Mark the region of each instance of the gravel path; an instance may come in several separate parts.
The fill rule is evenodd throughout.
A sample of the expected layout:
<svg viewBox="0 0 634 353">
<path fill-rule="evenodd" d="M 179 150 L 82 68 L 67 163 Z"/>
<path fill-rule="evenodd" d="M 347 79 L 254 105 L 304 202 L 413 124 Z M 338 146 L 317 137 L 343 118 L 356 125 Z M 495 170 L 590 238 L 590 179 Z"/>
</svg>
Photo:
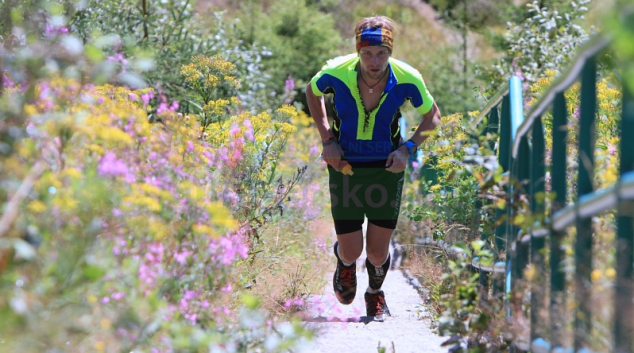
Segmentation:
<svg viewBox="0 0 634 353">
<path fill-rule="evenodd" d="M 314 313 L 305 319 L 308 325 L 317 329 L 318 333 L 317 339 L 302 352 L 318 353 L 331 352 L 342 352 L 355 353 L 378 352 L 377 347 L 386 347 L 385 353 L 411 353 L 415 352 L 444 353 L 448 350 L 439 346 L 446 338 L 440 337 L 431 331 L 429 318 L 423 318 L 426 314 L 420 297 L 417 291 L 410 283 L 400 270 L 390 270 L 382 287 L 385 293 L 388 306 L 392 315 L 383 322 L 375 322 L 365 316 L 364 292 L 368 285 L 368 277 L 364 267 L 365 255 L 357 261 L 357 270 L 358 286 L 356 298 L 351 305 L 342 305 L 338 303 L 334 295 L 331 281 L 334 269 L 334 260 L 332 269 L 328 272 L 328 284 L 323 295 L 312 298 L 311 305 Z"/>
</svg>

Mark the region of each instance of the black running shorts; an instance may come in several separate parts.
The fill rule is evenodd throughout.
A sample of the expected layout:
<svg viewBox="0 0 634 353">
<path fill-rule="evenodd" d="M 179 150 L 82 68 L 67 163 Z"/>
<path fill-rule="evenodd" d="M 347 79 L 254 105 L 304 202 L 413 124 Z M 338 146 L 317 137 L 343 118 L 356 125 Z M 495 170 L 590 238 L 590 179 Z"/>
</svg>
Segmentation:
<svg viewBox="0 0 634 353">
<path fill-rule="evenodd" d="M 380 227 L 391 229 L 395 229 L 398 221 L 404 177 L 404 172 L 394 173 L 386 170 L 385 166 L 386 160 L 372 162 L 350 162 L 354 174 L 350 176 L 336 171 L 332 166 L 328 165 L 331 200 L 331 210 L 337 234 L 345 234 L 361 230 L 364 218 L 368 217 L 368 222 Z"/>
</svg>

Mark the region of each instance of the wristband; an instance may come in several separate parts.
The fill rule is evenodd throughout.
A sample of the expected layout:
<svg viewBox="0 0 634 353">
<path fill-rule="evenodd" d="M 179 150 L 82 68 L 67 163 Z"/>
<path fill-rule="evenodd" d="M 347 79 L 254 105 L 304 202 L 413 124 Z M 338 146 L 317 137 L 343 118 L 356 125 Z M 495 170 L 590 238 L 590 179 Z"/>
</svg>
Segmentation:
<svg viewBox="0 0 634 353">
<path fill-rule="evenodd" d="M 407 148 L 410 155 L 409 159 L 410 161 L 414 161 L 415 159 L 418 147 L 412 140 L 409 140 L 404 143 L 404 144 Z"/>
<path fill-rule="evenodd" d="M 331 137 L 323 141 L 322 142 L 322 147 L 325 147 L 329 145 L 337 142 L 338 141 L 334 138 L 336 137 Z"/>
<path fill-rule="evenodd" d="M 322 143 L 334 138 L 333 136 L 329 136 L 331 137 L 324 138 L 322 139 Z"/>
</svg>

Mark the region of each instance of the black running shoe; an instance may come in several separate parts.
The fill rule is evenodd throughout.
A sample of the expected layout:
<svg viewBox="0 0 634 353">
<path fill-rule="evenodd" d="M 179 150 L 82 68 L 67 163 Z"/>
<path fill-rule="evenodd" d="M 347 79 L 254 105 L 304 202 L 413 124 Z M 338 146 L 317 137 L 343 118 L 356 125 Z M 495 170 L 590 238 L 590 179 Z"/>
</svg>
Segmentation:
<svg viewBox="0 0 634 353">
<path fill-rule="evenodd" d="M 347 305 L 351 303 L 354 299 L 356 294 L 357 281 L 356 276 L 356 263 L 354 263 L 348 267 L 345 267 L 338 255 L 338 242 L 335 242 L 334 247 L 334 253 L 337 259 L 337 267 L 333 277 L 333 286 L 335 295 L 340 303 Z"/>
<path fill-rule="evenodd" d="M 384 282 L 385 278 L 390 267 L 391 257 L 388 252 L 388 257 L 383 265 L 379 267 L 375 267 L 367 257 L 365 263 L 367 272 L 369 277 L 369 287 L 374 290 L 379 290 Z"/>
<path fill-rule="evenodd" d="M 377 293 L 373 294 L 366 292 L 364 297 L 366 306 L 366 313 L 368 317 L 373 317 L 375 321 L 384 321 L 386 317 L 391 315 L 385 301 L 385 296 L 382 290 Z"/>
</svg>

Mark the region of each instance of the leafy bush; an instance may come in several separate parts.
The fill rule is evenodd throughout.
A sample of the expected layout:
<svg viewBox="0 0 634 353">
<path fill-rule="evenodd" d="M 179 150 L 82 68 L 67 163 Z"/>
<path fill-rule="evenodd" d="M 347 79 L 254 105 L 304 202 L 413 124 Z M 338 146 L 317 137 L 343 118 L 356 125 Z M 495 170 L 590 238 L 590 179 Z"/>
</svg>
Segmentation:
<svg viewBox="0 0 634 353">
<path fill-rule="evenodd" d="M 530 84 L 545 76 L 547 70 L 560 70 L 567 64 L 575 53 L 575 49 L 588 39 L 588 34 L 575 22 L 584 19 L 584 13 L 588 10 L 585 6 L 591 0 L 582 0 L 570 3 L 572 9 L 567 11 L 564 5 L 562 9 L 542 7 L 537 0 L 527 4 L 528 11 L 531 15 L 525 22 L 517 24 L 507 24 L 510 28 L 507 37 L 508 50 L 502 58 L 489 70 L 485 69 L 480 71 L 483 75 L 483 81 L 487 83 L 490 90 L 494 93 L 510 75 L 518 74 Z"/>
<path fill-rule="evenodd" d="M 220 125 L 205 131 L 196 117 L 176 113 L 177 105 L 153 107 L 159 94 L 152 88 L 135 89 L 89 82 L 98 78 L 99 67 L 121 68 L 124 57 L 105 59 L 110 48 L 99 38 L 84 45 L 61 24 L 51 29 L 20 27 L 13 32 L 31 33 L 26 40 L 2 47 L 2 86 L 0 92 L 1 197 L 9 201 L 0 223 L 0 339 L 3 350 L 31 352 L 46 349 L 90 351 L 152 349 L 171 351 L 243 350 L 258 349 L 274 351 L 291 349 L 310 334 L 295 322 L 268 323 L 257 298 L 246 294 L 234 299 L 234 267 L 250 255 L 252 219 L 235 211 L 238 204 L 257 210 L 254 217 L 265 217 L 262 213 L 280 196 L 278 184 L 257 182 L 247 186 L 261 198 L 235 197 L 254 159 L 267 165 L 250 175 L 276 179 L 275 164 L 293 127 L 284 122 L 298 113 L 288 106 L 274 113 L 279 122 L 264 113 L 251 117 L 248 112 L 212 123 Z M 215 82 L 216 88 L 232 82 L 227 76 Z M 215 63 L 221 67 L 231 66 L 218 58 Z M 250 128 L 246 123 L 250 117 L 255 121 Z M 255 131 L 264 139 L 252 138 Z"/>
<path fill-rule="evenodd" d="M 290 77 L 298 83 L 294 87 L 304 87 L 309 80 L 320 70 L 327 60 L 338 54 L 342 41 L 340 35 L 334 28 L 334 22 L 331 16 L 320 12 L 315 5 L 310 5 L 304 0 L 299 1 L 291 0 L 277 0 L 265 12 L 256 4 L 250 3 L 245 5 L 242 10 L 242 17 L 250 20 L 241 21 L 240 26 L 244 42 L 268 48 L 273 54 L 263 59 L 262 63 L 266 72 L 270 74 L 276 96 L 281 96 L 284 92 L 284 82 Z M 304 99 L 300 94 L 299 99 Z"/>
<path fill-rule="evenodd" d="M 484 225 L 475 222 L 481 217 L 475 214 L 478 188 L 484 181 L 482 171 L 487 168 L 495 170 L 497 166 L 496 162 L 475 144 L 471 140 L 470 126 L 463 121 L 461 113 L 442 118 L 442 126 L 426 140 L 425 147 L 429 152 L 425 154 L 422 167 L 417 173 L 416 177 L 421 178 L 416 187 L 406 192 L 427 195 L 426 200 L 419 204 L 412 202 L 407 206 L 408 216 L 411 220 L 418 221 L 425 220 L 429 222 L 432 228 L 431 232 L 434 240 L 445 240 L 448 233 L 467 232 L 470 239 L 475 240 L 476 235 L 491 227 L 486 221 Z"/>
<path fill-rule="evenodd" d="M 279 105 L 281 100 L 268 96 L 270 77 L 262 71 L 261 60 L 271 52 L 253 45 L 246 46 L 239 39 L 239 34 L 235 22 L 225 22 L 222 12 L 202 15 L 195 11 L 192 1 L 154 1 L 144 0 L 140 2 L 135 0 L 98 1 L 93 0 L 81 6 L 77 5 L 66 12 L 69 19 L 71 32 L 81 37 L 84 42 L 91 41 L 95 33 L 102 35 L 114 35 L 122 40 L 114 50 L 126 57 L 138 53 L 151 53 L 154 58 L 154 67 L 144 75 L 151 86 L 157 88 L 159 94 L 165 94 L 171 99 L 181 102 L 180 110 L 184 112 L 198 112 L 195 105 L 190 105 L 187 98 L 189 94 L 182 76 L 175 68 L 188 64 L 195 55 L 207 56 L 220 55 L 235 65 L 235 77 L 243 83 L 238 92 L 242 105 L 249 110 L 271 109 Z"/>
<path fill-rule="evenodd" d="M 507 343 L 503 341 L 501 334 L 504 330 L 499 325 L 499 319 L 503 317 L 504 313 L 499 301 L 489 303 L 484 299 L 486 295 L 481 289 L 478 282 L 479 273 L 470 270 L 470 264 L 474 257 L 478 257 L 480 262 L 487 265 L 491 265 L 493 258 L 493 252 L 482 249 L 485 245 L 484 241 L 473 241 L 468 245 L 462 242 L 455 243 L 451 250 L 458 254 L 446 261 L 447 270 L 442 279 L 447 282 L 448 291 L 441 296 L 440 302 L 443 308 L 442 314 L 438 320 L 439 324 L 438 328 L 439 334 L 450 338 L 442 344 L 448 347 L 450 352 L 467 352 L 476 353 L 504 351 L 507 347 Z"/>
</svg>

